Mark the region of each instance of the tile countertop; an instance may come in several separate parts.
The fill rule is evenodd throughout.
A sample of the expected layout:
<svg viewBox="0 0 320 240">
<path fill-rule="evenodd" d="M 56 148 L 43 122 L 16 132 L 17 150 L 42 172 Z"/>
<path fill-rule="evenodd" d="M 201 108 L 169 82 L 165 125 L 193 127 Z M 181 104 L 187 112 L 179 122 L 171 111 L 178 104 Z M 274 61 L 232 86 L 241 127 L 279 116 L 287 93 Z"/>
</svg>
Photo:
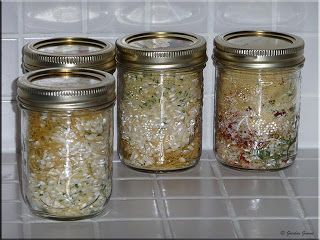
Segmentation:
<svg viewBox="0 0 320 240">
<path fill-rule="evenodd" d="M 43 219 L 32 215 L 22 200 L 20 195 L 16 156 L 12 154 L 2 154 L 2 238 L 9 238 L 181 238 L 310 238 L 318 238 L 318 163 L 317 150 L 300 150 L 295 163 L 289 168 L 275 172 L 251 172 L 234 170 L 223 166 L 216 161 L 211 151 L 204 151 L 198 166 L 185 171 L 162 174 L 154 174 L 138 172 L 124 166 L 118 159 L 114 159 L 114 171 L 113 192 L 106 211 L 103 215 L 91 219 L 72 222 L 62 222 Z"/>
</svg>

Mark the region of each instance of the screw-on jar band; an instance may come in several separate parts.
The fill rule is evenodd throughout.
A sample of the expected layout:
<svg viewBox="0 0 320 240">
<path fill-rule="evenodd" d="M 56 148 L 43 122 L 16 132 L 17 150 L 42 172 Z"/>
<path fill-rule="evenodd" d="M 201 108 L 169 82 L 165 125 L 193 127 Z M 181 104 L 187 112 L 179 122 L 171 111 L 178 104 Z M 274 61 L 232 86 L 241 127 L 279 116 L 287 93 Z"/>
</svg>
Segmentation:
<svg viewBox="0 0 320 240">
<path fill-rule="evenodd" d="M 117 54 L 116 56 L 117 64 L 131 68 L 140 68 L 148 70 L 177 69 L 179 68 L 199 66 L 204 67 L 207 60 L 206 51 L 206 42 L 204 38 L 196 34 L 172 32 L 147 32 L 143 33 L 130 35 L 121 38 L 116 41 Z"/>
<path fill-rule="evenodd" d="M 102 71 L 85 68 L 87 69 L 75 68 L 71 69 L 53 68 L 30 72 L 21 76 L 18 80 L 17 98 L 20 104 L 26 108 L 35 109 L 67 110 L 100 107 L 104 107 L 113 104 L 116 98 L 115 89 L 115 78 L 110 74 Z"/>
<path fill-rule="evenodd" d="M 26 72 L 39 69 L 57 67 L 70 68 L 74 67 L 83 68 L 91 68 L 106 71 L 112 73 L 114 72 L 116 66 L 115 59 L 115 46 L 111 43 L 88 38 L 72 37 L 66 38 L 55 38 L 32 42 L 27 44 L 23 48 L 23 67 Z"/>
<path fill-rule="evenodd" d="M 291 67 L 303 64 L 304 60 L 303 51 L 304 53 L 304 43 L 303 39 L 295 35 L 277 32 L 265 31 L 241 31 L 237 32 L 232 32 L 219 35 L 214 40 L 214 51 L 212 57 L 215 64 L 219 64 L 251 68 L 268 68 Z"/>
</svg>

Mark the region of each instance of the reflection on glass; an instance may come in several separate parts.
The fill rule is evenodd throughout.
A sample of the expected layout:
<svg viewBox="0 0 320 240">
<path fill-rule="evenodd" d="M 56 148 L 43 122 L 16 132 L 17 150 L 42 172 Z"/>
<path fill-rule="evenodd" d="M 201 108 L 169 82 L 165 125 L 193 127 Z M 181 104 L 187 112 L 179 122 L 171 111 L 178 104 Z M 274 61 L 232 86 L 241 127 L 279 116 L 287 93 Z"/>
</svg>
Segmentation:
<svg viewBox="0 0 320 240">
<path fill-rule="evenodd" d="M 118 22 L 128 24 L 140 24 L 144 23 L 145 17 L 145 10 L 143 5 L 139 5 L 139 6 L 133 9 L 132 9 L 128 7 L 121 7 L 115 10 L 115 16 Z"/>
<path fill-rule="evenodd" d="M 260 204 L 260 199 L 252 199 L 251 198 L 250 203 L 249 209 L 252 210 L 258 210 L 260 206 L 261 202 Z"/>
<path fill-rule="evenodd" d="M 150 12 L 145 12 L 145 8 L 144 5 L 140 5 L 134 8 L 128 7 L 121 7 L 115 10 L 115 16 L 118 22 L 128 24 L 145 24 L 168 25 L 174 23 L 184 24 L 188 24 L 200 21 L 207 15 L 203 13 L 205 8 L 200 7 L 202 6 L 194 5 L 183 6 L 180 4 L 174 4 L 166 2 L 156 2 L 151 4 L 151 8 Z"/>
<path fill-rule="evenodd" d="M 195 9 L 187 9 L 179 6 L 179 7 L 174 6 L 169 3 L 156 3 L 152 5 L 151 10 L 151 23 L 154 24 L 167 24 L 177 22 L 181 22 L 187 19 L 192 18 L 193 14 L 193 10 L 198 10 L 197 8 Z"/>
<path fill-rule="evenodd" d="M 31 8 L 29 12 L 26 13 L 28 17 L 43 21 L 61 23 L 75 23 L 81 21 L 81 9 L 75 6 L 58 6 L 56 7 L 40 9 L 38 12 L 32 10 Z"/>
<path fill-rule="evenodd" d="M 231 24 L 242 25 L 240 24 L 259 25 L 269 25 L 271 21 L 272 13 L 272 4 L 258 4 L 254 2 L 249 3 L 233 3 L 227 4 L 220 9 L 217 14 L 219 19 L 219 23 Z M 254 13 L 254 16 L 259 16 L 259 18 L 255 18 L 252 22 L 252 14 L 249 13 Z M 249 14 L 244 14 L 244 12 L 247 13 Z"/>
<path fill-rule="evenodd" d="M 306 4 L 296 4 L 288 3 L 290 4 L 285 3 L 281 3 L 282 8 L 278 7 L 277 18 L 277 24 L 283 26 L 290 26 L 294 21 L 295 25 L 297 25 L 302 23 L 306 21 L 307 15 L 307 8 Z M 286 9 L 285 10 L 285 11 L 282 10 Z"/>
</svg>

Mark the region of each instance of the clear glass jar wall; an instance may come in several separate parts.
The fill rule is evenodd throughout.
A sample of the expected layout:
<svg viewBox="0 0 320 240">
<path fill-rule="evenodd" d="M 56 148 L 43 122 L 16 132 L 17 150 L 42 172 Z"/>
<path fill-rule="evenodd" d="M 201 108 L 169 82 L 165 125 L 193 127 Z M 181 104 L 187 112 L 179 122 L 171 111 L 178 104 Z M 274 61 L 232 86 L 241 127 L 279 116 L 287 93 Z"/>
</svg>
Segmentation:
<svg viewBox="0 0 320 240">
<path fill-rule="evenodd" d="M 148 170 L 162 171 L 182 169 L 190 167 L 196 164 L 201 155 L 202 121 L 203 75 L 202 70 L 176 71 L 171 70 L 161 71 L 155 71 L 129 70 L 125 68 L 118 68 L 118 150 L 120 157 L 125 164 L 136 168 Z"/>
<path fill-rule="evenodd" d="M 295 157 L 297 152 L 299 116 L 300 108 L 300 93 L 301 67 L 289 68 L 256 70 L 239 68 L 233 68 L 225 66 L 217 66 L 216 71 L 215 128 L 215 153 L 219 161 L 233 167 L 249 169 L 278 169 L 291 165 Z"/>
<path fill-rule="evenodd" d="M 23 185 L 23 194 L 33 213 L 42 216 L 61 219 L 76 219 L 96 215 L 102 211 L 111 193 L 112 175 L 113 141 L 113 109 L 109 108 L 95 111 L 87 110 L 68 111 L 64 112 L 21 110 L 22 126 L 22 135 Z"/>
<path fill-rule="evenodd" d="M 33 213 L 39 216 L 59 220 L 76 220 L 94 216 L 102 212 L 110 196 L 112 187 L 113 133 L 113 108 L 116 96 L 115 91 L 115 79 L 111 74 L 88 68 L 84 69 L 78 68 L 71 69 L 55 68 L 49 68 L 30 72 L 21 76 L 17 83 L 17 100 L 21 111 L 22 171 L 22 194 L 25 201 Z"/>
</svg>

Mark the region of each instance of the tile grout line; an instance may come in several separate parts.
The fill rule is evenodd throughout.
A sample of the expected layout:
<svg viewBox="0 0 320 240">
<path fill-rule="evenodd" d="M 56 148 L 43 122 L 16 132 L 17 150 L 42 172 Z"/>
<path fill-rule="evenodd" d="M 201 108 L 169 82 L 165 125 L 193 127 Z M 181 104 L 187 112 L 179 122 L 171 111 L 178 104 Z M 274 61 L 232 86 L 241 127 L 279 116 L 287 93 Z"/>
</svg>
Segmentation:
<svg viewBox="0 0 320 240">
<path fill-rule="evenodd" d="M 17 75 L 20 75 L 20 71 L 22 70 L 20 66 L 20 61 L 22 64 L 22 48 L 24 44 L 24 40 L 23 35 L 24 34 L 23 23 L 24 3 L 20 1 L 16 4 L 18 4 L 18 37 L 17 35 L 18 41 L 18 62 L 19 62 L 17 71 Z M 21 192 L 19 188 L 19 196 L 21 203 L 21 217 L 23 224 L 22 228 L 23 236 L 27 238 L 31 238 L 31 226 L 29 222 L 29 216 L 25 213 L 27 213 L 27 207 L 25 203 Z M 19 178 L 19 166 L 17 170 L 17 175 L 18 177 L 17 181 L 20 185 Z"/>
<path fill-rule="evenodd" d="M 308 222 L 309 221 L 305 219 L 305 214 L 300 202 L 296 197 L 294 190 L 289 181 L 286 177 L 282 169 L 279 173 L 283 178 L 282 177 L 282 182 L 287 193 L 290 198 L 294 203 L 296 205 L 300 220 L 302 221 L 304 226 L 307 230 L 309 232 L 311 232 L 312 228 L 310 226 Z"/>
<path fill-rule="evenodd" d="M 149 1 L 145 1 L 144 6 L 144 27 L 145 31 L 150 31 L 151 29 L 151 13 L 150 15 L 151 9 L 151 3 Z"/>
<path fill-rule="evenodd" d="M 82 0 L 81 2 L 81 6 L 82 22 L 82 32 L 83 34 L 87 34 L 88 30 L 88 7 L 87 0 Z"/>
<path fill-rule="evenodd" d="M 94 239 L 101 239 L 100 232 L 99 222 L 95 220 L 92 220 L 93 229 L 94 233 Z"/>
<path fill-rule="evenodd" d="M 227 207 L 228 215 L 231 219 L 232 222 L 238 238 L 243 238 L 243 234 L 241 230 L 239 222 L 236 218 L 236 214 L 231 201 L 227 192 L 222 178 L 221 177 L 221 173 L 218 167 L 213 163 L 211 163 L 211 167 L 214 173 L 218 178 L 217 182 L 219 186 L 220 190 L 222 194 L 226 199 L 226 203 Z"/>
<path fill-rule="evenodd" d="M 276 16 L 277 10 L 277 0 L 272 0 L 271 4 L 272 10 L 271 9 L 272 13 L 272 24 L 271 22 L 272 27 L 272 31 L 276 31 L 277 27 L 277 22 L 276 18 L 277 14 Z"/>
<path fill-rule="evenodd" d="M 34 32 L 32 33 L 20 33 L 22 34 L 16 33 L 3 33 L 2 35 L 2 39 L 10 39 L 22 37 L 29 38 L 39 38 L 48 37 L 61 36 L 65 36 L 65 32 L 48 33 L 38 32 Z M 120 36 L 118 35 L 127 35 L 128 33 L 119 32 L 111 33 L 105 32 L 105 35 L 97 33 L 88 33 L 91 37 L 106 38 L 116 38 Z M 292 34 L 304 36 L 308 37 L 312 37 L 316 38 L 319 34 L 312 32 L 292 32 Z M 197 32 L 197 34 L 199 34 L 204 37 L 215 36 L 219 33 L 213 32 L 206 33 L 208 32 Z M 78 34 L 83 34 L 80 32 L 78 32 Z"/>
<path fill-rule="evenodd" d="M 162 195 L 161 189 L 161 182 L 160 184 L 158 177 L 157 179 L 157 174 L 153 174 L 154 184 L 155 189 L 156 193 L 156 198 L 157 206 L 160 216 L 161 216 L 162 224 L 165 236 L 163 237 L 168 238 L 172 238 L 173 236 L 173 232 L 170 224 L 167 218 L 166 209 L 165 202 L 164 204 L 165 199 Z"/>
<path fill-rule="evenodd" d="M 17 71 L 17 76 L 19 76 L 22 71 L 20 63 L 22 63 L 22 48 L 24 44 L 23 31 L 23 11 L 24 10 L 23 5 L 24 3 L 19 1 L 18 4 L 18 37 L 17 35 L 18 43 L 18 69 L 16 69 Z M 12 95 L 10 98 L 12 99 Z"/>
</svg>

